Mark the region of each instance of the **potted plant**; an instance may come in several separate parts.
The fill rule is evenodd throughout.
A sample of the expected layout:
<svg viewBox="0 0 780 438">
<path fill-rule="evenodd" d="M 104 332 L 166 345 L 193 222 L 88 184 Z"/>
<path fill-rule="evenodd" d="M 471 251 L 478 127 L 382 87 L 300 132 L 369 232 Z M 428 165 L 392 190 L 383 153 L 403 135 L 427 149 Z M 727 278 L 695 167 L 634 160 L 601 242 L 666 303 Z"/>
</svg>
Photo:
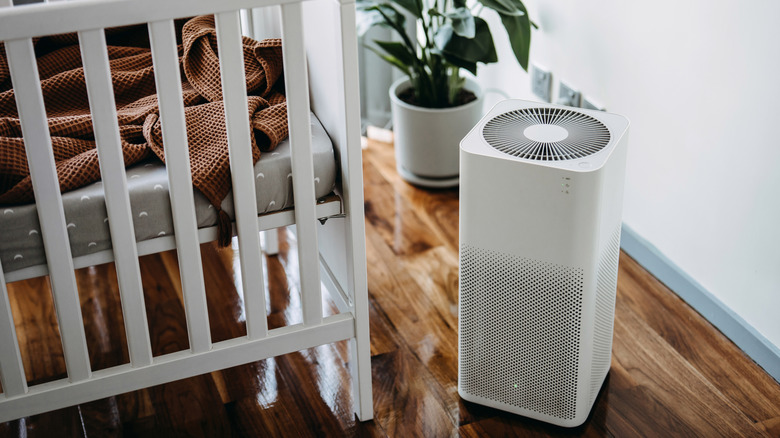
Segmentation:
<svg viewBox="0 0 780 438">
<path fill-rule="evenodd" d="M 462 69 L 476 76 L 478 63 L 488 64 L 499 61 L 488 23 L 478 15 L 486 8 L 496 10 L 507 33 L 516 59 L 525 71 L 528 66 L 531 26 L 537 27 L 529 18 L 521 0 L 478 0 L 469 8 L 465 0 L 357 0 L 358 22 L 358 35 L 363 36 L 372 26 L 383 26 L 391 29 L 400 37 L 399 41 L 375 41 L 366 45 L 381 58 L 402 71 L 406 75 L 391 86 L 390 94 L 394 127 L 397 168 L 403 178 L 414 184 L 430 187 L 446 187 L 458 184 L 459 162 L 459 142 L 482 116 L 482 93 L 476 82 L 463 76 Z M 417 33 L 411 37 L 406 30 L 407 14 L 415 20 Z"/>
</svg>

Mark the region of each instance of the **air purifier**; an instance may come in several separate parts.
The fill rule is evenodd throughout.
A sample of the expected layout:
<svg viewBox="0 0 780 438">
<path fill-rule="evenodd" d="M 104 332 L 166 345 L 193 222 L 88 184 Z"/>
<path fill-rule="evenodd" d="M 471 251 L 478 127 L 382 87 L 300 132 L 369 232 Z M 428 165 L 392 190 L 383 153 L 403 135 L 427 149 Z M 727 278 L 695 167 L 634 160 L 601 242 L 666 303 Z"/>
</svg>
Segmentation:
<svg viewBox="0 0 780 438">
<path fill-rule="evenodd" d="M 460 143 L 459 353 L 458 390 L 463 399 L 565 427 L 579 426 L 586 420 L 610 366 L 621 227 L 622 204 L 629 120 L 621 116 L 603 112 L 509 99 L 496 105 Z"/>
</svg>

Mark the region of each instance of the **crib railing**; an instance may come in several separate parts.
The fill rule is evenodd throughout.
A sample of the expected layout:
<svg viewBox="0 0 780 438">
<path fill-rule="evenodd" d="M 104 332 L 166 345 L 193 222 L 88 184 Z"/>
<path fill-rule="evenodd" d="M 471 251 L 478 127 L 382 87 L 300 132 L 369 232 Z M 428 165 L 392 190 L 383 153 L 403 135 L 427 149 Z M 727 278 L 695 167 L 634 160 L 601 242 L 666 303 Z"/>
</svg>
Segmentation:
<svg viewBox="0 0 780 438">
<path fill-rule="evenodd" d="M 0 376 L 4 393 L 0 396 L 0 421 L 57 408 L 330 342 L 356 337 L 352 313 L 323 318 L 317 231 L 317 218 L 311 145 L 309 92 L 301 3 L 289 0 L 137 0 L 81 1 L 10 8 L 10 0 L 0 0 L 0 27 L 18 107 L 37 207 L 68 378 L 61 381 L 28 387 L 18 345 L 3 272 L 0 266 Z M 129 364 L 95 372 L 91 370 L 66 224 L 33 45 L 31 37 L 78 31 L 104 191 L 130 359 Z M 157 357 L 152 355 L 131 210 L 123 161 L 104 28 L 148 22 L 159 105 L 190 350 Z M 185 121 L 173 18 L 215 13 L 239 250 L 246 314 L 247 336 L 217 343 L 211 341 L 190 171 Z M 301 285 L 303 324 L 268 331 L 247 105 L 239 9 L 281 4 L 284 68 L 292 158 L 292 173 Z M 370 401 L 362 401 L 361 419 L 371 418 Z"/>
</svg>

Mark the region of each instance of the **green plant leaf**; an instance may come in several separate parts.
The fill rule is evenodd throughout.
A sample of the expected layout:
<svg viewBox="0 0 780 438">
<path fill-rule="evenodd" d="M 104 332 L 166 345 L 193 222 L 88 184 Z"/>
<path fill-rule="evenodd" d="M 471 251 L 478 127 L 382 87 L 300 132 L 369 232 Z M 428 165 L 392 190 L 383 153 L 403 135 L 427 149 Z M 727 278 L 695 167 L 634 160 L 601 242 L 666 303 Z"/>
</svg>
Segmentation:
<svg viewBox="0 0 780 438">
<path fill-rule="evenodd" d="M 476 62 L 472 62 L 464 60 L 455 56 L 451 55 L 442 52 L 437 48 L 431 49 L 431 53 L 439 56 L 444 59 L 448 63 L 459 68 L 463 68 L 476 75 L 477 70 L 477 66 Z"/>
<path fill-rule="evenodd" d="M 440 15 L 449 19 L 452 25 L 453 31 L 458 35 L 468 38 L 474 38 L 475 34 L 475 21 L 470 9 L 463 7 L 459 7 L 445 14 L 440 14 L 434 8 L 429 11 L 429 15 Z"/>
<path fill-rule="evenodd" d="M 371 46 L 365 46 L 370 50 L 378 56 L 385 61 L 401 70 L 404 74 L 410 75 L 409 67 L 394 56 L 383 53 L 378 49 Z"/>
<path fill-rule="evenodd" d="M 476 76 L 477 72 L 477 63 L 464 60 L 455 56 L 444 53 L 443 56 L 446 61 L 451 64 L 457 67 L 465 69 L 471 73 Z"/>
<path fill-rule="evenodd" d="M 527 71 L 528 69 L 531 35 L 531 23 L 524 7 L 521 2 L 520 6 L 523 10 L 524 14 L 519 16 L 517 15 L 506 15 L 500 14 L 501 19 L 509 37 L 510 44 L 517 60 L 523 69 Z"/>
<path fill-rule="evenodd" d="M 449 58 L 456 58 L 471 63 L 481 62 L 486 64 L 496 62 L 498 59 L 491 32 L 485 20 L 479 17 L 474 17 L 475 25 L 475 34 L 474 38 L 465 38 L 455 33 L 453 27 L 448 23 L 441 26 L 434 39 L 438 49 Z"/>
<path fill-rule="evenodd" d="M 394 2 L 408 11 L 417 18 L 422 18 L 422 8 L 423 8 L 421 0 L 393 0 Z"/>
<path fill-rule="evenodd" d="M 406 45 L 400 42 L 390 41 L 379 41 L 375 40 L 374 43 L 376 43 L 379 47 L 390 55 L 394 57 L 402 63 L 407 66 L 407 69 L 411 69 L 418 60 L 415 54 L 411 53 Z"/>
<path fill-rule="evenodd" d="M 502 15 L 517 16 L 525 15 L 526 11 L 523 3 L 519 0 L 479 0 L 484 6 L 494 10 Z"/>
<path fill-rule="evenodd" d="M 392 28 L 399 32 L 405 32 L 405 23 L 406 17 L 395 9 L 390 3 L 379 3 L 363 0 L 359 0 L 356 4 L 356 18 L 357 32 L 359 37 L 363 37 L 369 29 L 377 25 Z"/>
<path fill-rule="evenodd" d="M 358 9 L 356 15 L 356 28 L 358 37 L 363 37 L 372 28 L 378 25 L 383 26 L 381 25 L 388 26 L 381 14 L 376 11 L 367 11 Z"/>
<path fill-rule="evenodd" d="M 526 8 L 521 0 L 478 0 L 483 5 L 498 12 L 504 27 L 508 35 L 513 52 L 517 60 L 523 69 L 527 71 L 528 67 L 531 35 L 531 26 L 538 27 L 530 21 Z"/>
</svg>

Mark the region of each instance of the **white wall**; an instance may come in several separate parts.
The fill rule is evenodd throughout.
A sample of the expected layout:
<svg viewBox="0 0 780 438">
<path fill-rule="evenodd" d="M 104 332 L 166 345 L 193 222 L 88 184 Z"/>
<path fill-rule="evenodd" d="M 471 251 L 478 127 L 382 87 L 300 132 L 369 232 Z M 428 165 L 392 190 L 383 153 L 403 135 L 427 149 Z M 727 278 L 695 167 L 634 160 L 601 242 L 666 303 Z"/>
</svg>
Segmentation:
<svg viewBox="0 0 780 438">
<path fill-rule="evenodd" d="M 614 0 L 526 0 L 532 18 L 542 27 L 532 37 L 531 59 L 553 71 L 554 99 L 561 79 L 593 97 L 610 111 L 626 115 L 631 121 L 624 221 L 775 345 L 780 346 L 780 127 L 780 3 L 770 0 L 715 2 L 703 0 L 645 2 Z M 487 17 L 497 41 L 500 64 L 480 68 L 479 79 L 484 88 L 500 88 L 513 97 L 532 99 L 528 75 L 515 63 L 499 21 L 493 16 Z"/>
</svg>

